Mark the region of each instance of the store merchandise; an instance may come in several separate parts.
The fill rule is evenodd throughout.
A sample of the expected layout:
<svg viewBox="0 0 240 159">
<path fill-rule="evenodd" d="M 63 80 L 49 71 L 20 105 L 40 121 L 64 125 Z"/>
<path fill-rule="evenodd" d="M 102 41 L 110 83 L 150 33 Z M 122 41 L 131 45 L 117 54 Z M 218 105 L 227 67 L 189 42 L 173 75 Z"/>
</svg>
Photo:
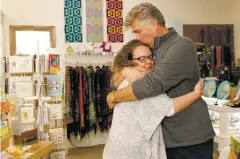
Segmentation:
<svg viewBox="0 0 240 159">
<path fill-rule="evenodd" d="M 24 73 L 33 72 L 33 58 L 30 56 L 10 56 L 9 59 L 9 73 Z"/>
<path fill-rule="evenodd" d="M 84 67 L 78 66 L 80 67 L 74 67 L 66 66 L 66 75 L 65 80 L 66 92 L 71 94 L 66 94 L 65 99 L 65 106 L 69 112 L 64 112 L 64 117 L 68 116 L 72 116 L 73 120 L 73 123 L 69 124 L 67 128 L 68 134 L 68 139 L 72 133 L 75 136 L 79 136 L 82 138 L 86 135 L 91 132 L 96 132 L 98 127 L 101 132 L 108 131 L 111 124 L 112 118 L 112 110 L 109 110 L 108 106 L 106 102 L 106 97 L 110 90 L 110 81 L 112 74 L 109 66 L 105 66 L 101 67 L 97 66 L 95 68 L 92 66 Z"/>
<path fill-rule="evenodd" d="M 228 81 L 223 81 L 223 83 L 222 81 L 218 87 L 217 92 L 217 98 L 220 99 L 224 100 L 225 99 L 230 95 L 230 87 L 231 89 L 230 82 Z"/>
<path fill-rule="evenodd" d="M 10 76 L 8 80 L 8 92 L 10 97 L 15 98 L 13 97 L 21 98 L 30 97 L 35 95 L 34 83 L 32 77 L 30 76 Z M 24 90 L 26 91 L 21 91 Z"/>
<path fill-rule="evenodd" d="M 4 89 L 0 87 L 0 101 L 6 100 L 5 90 Z"/>
<path fill-rule="evenodd" d="M 233 99 L 236 100 L 234 101 L 239 100 L 240 94 L 240 80 L 239 80 L 237 85 L 235 93 Z"/>
<path fill-rule="evenodd" d="M 0 158 L 3 159 L 12 159 L 13 157 L 5 151 L 2 151 L 0 155 Z"/>
<path fill-rule="evenodd" d="M 34 121 L 34 108 L 33 104 L 27 104 L 19 108 L 19 118 L 21 123 L 30 123 Z"/>
<path fill-rule="evenodd" d="M 231 147 L 230 152 L 228 158 L 229 159 L 236 159 L 240 158 L 240 143 L 236 138 L 232 137 L 231 138 Z"/>
<path fill-rule="evenodd" d="M 1 140 L 7 138 L 5 137 L 11 136 L 11 132 L 9 122 L 9 113 L 10 111 L 8 102 L 5 100 L 1 100 L 0 103 L 0 111 L 1 109 L 0 118 L 0 138 Z"/>
<path fill-rule="evenodd" d="M 39 136 L 38 140 L 41 141 L 50 141 L 50 137 L 48 132 L 39 132 Z"/>
<path fill-rule="evenodd" d="M 49 54 L 49 60 L 48 58 L 49 62 L 49 71 L 55 73 L 57 73 L 60 69 L 60 54 Z"/>
<path fill-rule="evenodd" d="M 100 42 L 104 39 L 103 36 L 103 0 L 99 0 L 95 1 L 91 0 L 86 0 L 86 6 L 87 4 L 86 12 L 87 34 L 87 42 L 92 42 L 97 43 L 95 42 Z"/>
<path fill-rule="evenodd" d="M 65 159 L 65 151 L 56 151 L 58 152 L 54 152 L 50 153 L 50 159 Z"/>
<path fill-rule="evenodd" d="M 47 76 L 48 95 L 51 96 L 58 96 L 62 95 L 62 85 L 61 76 Z"/>
<path fill-rule="evenodd" d="M 81 10 L 82 6 L 81 0 L 64 0 L 64 10 L 65 28 L 65 42 L 82 42 L 82 8 Z M 73 20 L 74 19 L 76 20 Z"/>
<path fill-rule="evenodd" d="M 106 2 L 106 6 L 107 12 L 106 10 L 107 22 L 107 36 L 108 42 L 123 42 L 124 39 L 123 34 L 123 1 L 121 0 L 114 0 L 116 1 L 107 0 Z"/>
<path fill-rule="evenodd" d="M 0 138 L 4 138 L 9 135 L 11 134 L 10 127 L 9 126 L 8 113 L 4 112 L 1 112 L 0 127 Z"/>
<path fill-rule="evenodd" d="M 204 96 L 208 97 L 212 97 L 215 93 L 217 89 L 217 84 L 215 80 L 208 80 L 204 82 Z"/>
<path fill-rule="evenodd" d="M 62 105 L 60 104 L 48 104 L 49 112 L 49 119 L 52 120 L 58 119 L 62 119 Z"/>
<path fill-rule="evenodd" d="M 18 98 L 22 98 L 31 97 L 35 95 L 34 86 L 33 82 L 31 79 L 27 81 L 17 81 L 15 82 L 16 88 L 16 97 Z M 22 91 L 23 90 L 25 91 Z"/>
<path fill-rule="evenodd" d="M 36 127 L 35 123 L 32 122 L 28 123 L 21 123 L 18 118 L 11 118 L 11 130 L 14 135 L 20 135 L 24 132 L 35 129 Z"/>
<path fill-rule="evenodd" d="M 32 56 L 34 57 L 34 68 L 35 72 L 48 72 L 49 70 L 48 65 L 49 67 L 49 59 L 44 55 L 36 55 Z"/>
<path fill-rule="evenodd" d="M 50 142 L 49 129 L 46 127 L 49 122 L 49 114 L 52 120 L 57 120 L 62 119 L 62 113 L 61 106 L 52 106 L 52 111 L 50 112 L 46 104 L 46 101 L 51 99 L 49 96 L 47 99 L 47 95 L 62 96 L 62 84 L 61 77 L 56 75 L 60 70 L 60 55 L 51 55 L 47 56 L 43 55 L 36 55 L 32 56 L 14 56 L 9 58 L 9 73 L 7 84 L 8 85 L 7 100 L 11 101 L 11 106 L 14 106 L 14 110 L 11 114 L 11 118 L 7 113 L 5 118 L 1 112 L 1 119 L 0 124 L 2 139 L 13 139 L 13 146 L 9 148 L 9 141 L 6 141 L 6 145 L 4 149 L 8 147 L 6 153 L 13 156 L 17 155 L 22 158 L 27 158 L 36 155 L 37 152 L 33 152 L 32 145 L 41 144 L 43 148 L 48 148 L 49 152 L 44 150 L 44 153 L 49 153 L 53 148 L 52 142 Z M 61 137 L 56 137 L 53 134 L 53 140 L 58 144 L 63 142 L 63 130 L 61 130 Z M 43 74 L 50 71 L 51 75 L 49 78 Z M 5 104 L 1 104 L 3 110 L 8 110 Z M 11 120 L 11 130 L 10 127 L 7 120 Z M 44 154 L 37 154 L 38 157 Z M 30 152 L 26 152 L 28 147 Z"/>
<path fill-rule="evenodd" d="M 54 144 L 58 144 L 63 143 L 63 129 L 61 128 L 56 128 L 54 129 L 50 129 L 49 131 L 51 140 Z"/>
</svg>

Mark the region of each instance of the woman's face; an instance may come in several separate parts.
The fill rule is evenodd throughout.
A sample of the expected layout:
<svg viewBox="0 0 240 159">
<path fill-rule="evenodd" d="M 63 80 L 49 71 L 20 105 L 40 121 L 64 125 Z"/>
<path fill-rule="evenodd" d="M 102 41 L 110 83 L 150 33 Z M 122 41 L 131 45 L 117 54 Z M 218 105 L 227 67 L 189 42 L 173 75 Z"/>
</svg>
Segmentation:
<svg viewBox="0 0 240 159">
<path fill-rule="evenodd" d="M 135 65 L 133 66 L 141 67 L 146 69 L 146 71 L 151 71 L 154 65 L 154 62 L 151 51 L 150 50 L 148 47 L 141 45 L 143 46 L 138 46 L 134 49 L 132 55 L 133 53 L 133 58 L 132 63 Z"/>
</svg>

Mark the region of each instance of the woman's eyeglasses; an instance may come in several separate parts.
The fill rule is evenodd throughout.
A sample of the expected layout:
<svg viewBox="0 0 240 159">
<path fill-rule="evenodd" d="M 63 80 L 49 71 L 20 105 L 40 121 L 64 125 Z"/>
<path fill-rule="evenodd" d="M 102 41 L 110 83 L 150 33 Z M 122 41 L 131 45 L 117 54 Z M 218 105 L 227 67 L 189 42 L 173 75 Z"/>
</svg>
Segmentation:
<svg viewBox="0 0 240 159">
<path fill-rule="evenodd" d="M 153 55 L 148 55 L 150 56 L 142 56 L 137 58 L 133 58 L 133 60 L 138 60 L 143 63 L 144 63 L 149 59 L 151 61 L 155 60 L 154 59 Z"/>
</svg>

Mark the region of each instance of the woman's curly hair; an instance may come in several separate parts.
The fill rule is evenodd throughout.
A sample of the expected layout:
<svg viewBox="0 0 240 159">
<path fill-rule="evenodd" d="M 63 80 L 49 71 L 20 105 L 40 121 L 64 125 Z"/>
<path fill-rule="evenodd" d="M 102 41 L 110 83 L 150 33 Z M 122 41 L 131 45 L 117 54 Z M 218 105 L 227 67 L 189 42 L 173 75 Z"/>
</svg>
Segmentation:
<svg viewBox="0 0 240 159">
<path fill-rule="evenodd" d="M 145 43 L 143 43 L 137 40 L 132 40 L 130 41 L 121 48 L 116 56 L 115 56 L 113 65 L 112 70 L 113 73 L 121 71 L 124 67 L 129 67 L 129 66 L 131 67 L 132 66 L 130 60 L 132 60 L 132 55 L 133 57 L 132 53 L 136 47 L 137 48 L 139 46 L 145 46 L 149 48 L 152 53 L 152 50 L 150 46 L 151 45 L 149 45 Z"/>
</svg>

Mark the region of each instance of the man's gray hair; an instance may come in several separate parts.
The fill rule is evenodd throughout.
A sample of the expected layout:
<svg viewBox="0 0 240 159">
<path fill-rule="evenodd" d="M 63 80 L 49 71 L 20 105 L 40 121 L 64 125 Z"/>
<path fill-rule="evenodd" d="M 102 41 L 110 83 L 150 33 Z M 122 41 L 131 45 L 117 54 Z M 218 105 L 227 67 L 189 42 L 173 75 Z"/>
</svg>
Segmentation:
<svg viewBox="0 0 240 159">
<path fill-rule="evenodd" d="M 136 19 L 140 21 L 145 21 L 155 19 L 161 26 L 165 27 L 165 21 L 164 17 L 158 8 L 156 8 L 153 4 L 149 3 L 140 3 L 131 9 L 128 13 L 125 19 L 124 26 L 127 28 L 129 28 Z"/>
</svg>

